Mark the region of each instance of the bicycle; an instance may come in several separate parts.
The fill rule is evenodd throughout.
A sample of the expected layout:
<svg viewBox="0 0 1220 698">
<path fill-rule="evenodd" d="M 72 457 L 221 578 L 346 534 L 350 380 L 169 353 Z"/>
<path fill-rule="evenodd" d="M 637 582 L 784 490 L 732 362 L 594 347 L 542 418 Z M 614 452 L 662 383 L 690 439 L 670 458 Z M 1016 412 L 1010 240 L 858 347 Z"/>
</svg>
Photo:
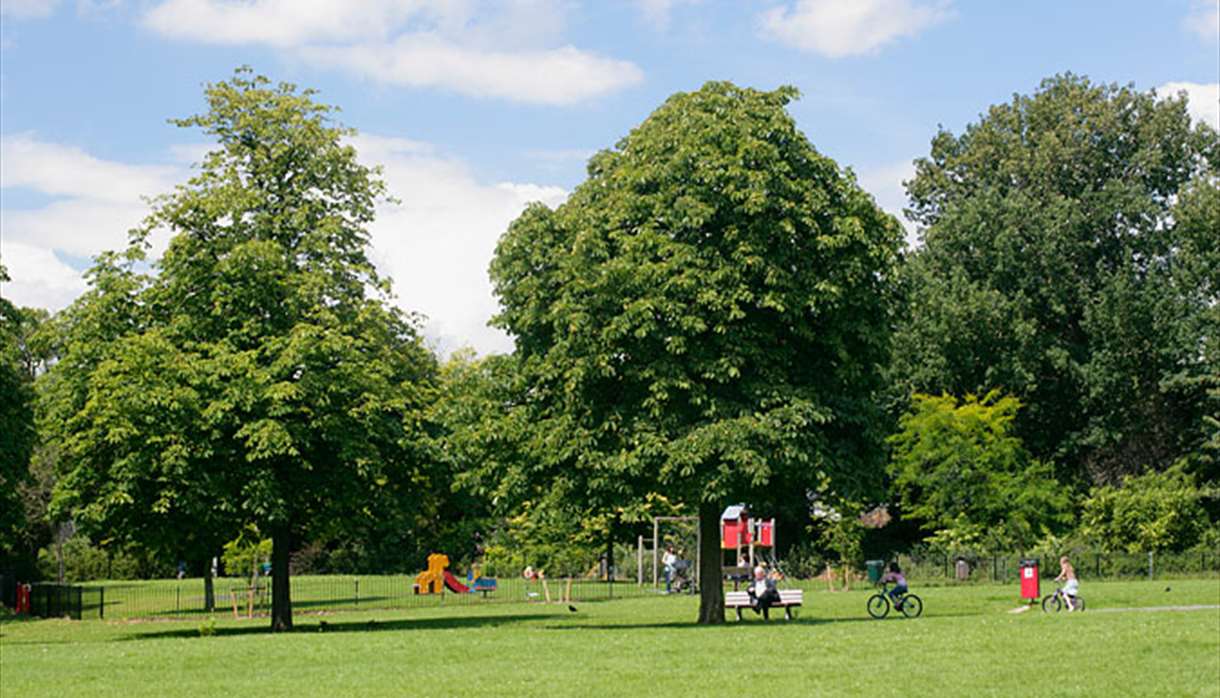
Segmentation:
<svg viewBox="0 0 1220 698">
<path fill-rule="evenodd" d="M 1042 599 L 1041 604 L 1042 610 L 1047 613 L 1058 612 L 1067 606 L 1067 596 L 1064 592 L 1062 586 L 1057 586 L 1056 590 Z M 1085 602 L 1082 596 L 1076 595 L 1071 597 L 1073 610 L 1081 612 L 1085 611 Z"/>
<path fill-rule="evenodd" d="M 868 613 L 875 619 L 883 619 L 889 614 L 891 607 L 891 602 L 887 592 L 889 588 L 888 584 L 882 583 L 880 591 L 869 598 L 867 604 Z M 922 613 L 922 600 L 917 596 L 908 592 L 900 595 L 896 603 L 896 610 L 900 611 L 907 618 L 918 618 Z"/>
</svg>

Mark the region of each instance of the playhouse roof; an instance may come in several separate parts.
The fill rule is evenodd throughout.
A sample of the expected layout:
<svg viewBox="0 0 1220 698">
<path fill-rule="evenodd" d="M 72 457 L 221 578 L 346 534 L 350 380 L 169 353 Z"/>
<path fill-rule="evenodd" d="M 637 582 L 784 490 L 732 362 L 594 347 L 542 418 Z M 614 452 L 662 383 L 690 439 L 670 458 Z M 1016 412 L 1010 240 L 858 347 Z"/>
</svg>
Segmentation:
<svg viewBox="0 0 1220 698">
<path fill-rule="evenodd" d="M 735 520 L 739 519 L 748 513 L 747 506 L 738 504 L 740 505 L 731 505 L 725 509 L 722 515 L 722 520 Z"/>
</svg>

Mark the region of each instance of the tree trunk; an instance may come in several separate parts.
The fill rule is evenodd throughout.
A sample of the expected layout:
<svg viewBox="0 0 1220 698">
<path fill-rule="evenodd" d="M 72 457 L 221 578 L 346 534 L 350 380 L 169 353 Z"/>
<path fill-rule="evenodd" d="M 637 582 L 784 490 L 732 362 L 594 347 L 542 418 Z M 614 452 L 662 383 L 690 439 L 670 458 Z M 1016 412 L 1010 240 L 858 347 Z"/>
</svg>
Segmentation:
<svg viewBox="0 0 1220 698">
<path fill-rule="evenodd" d="M 700 545 L 699 579 L 700 583 L 700 602 L 698 620 L 698 624 L 723 624 L 725 619 L 721 544 L 720 537 L 720 509 L 716 503 L 702 502 L 699 507 Z"/>
<path fill-rule="evenodd" d="M 289 563 L 291 548 L 291 533 L 287 527 L 276 527 L 272 533 L 272 602 L 271 625 L 273 631 L 290 631 L 293 626 L 289 576 Z"/>
<path fill-rule="evenodd" d="M 204 599 L 205 611 L 209 613 L 214 612 L 215 608 L 215 603 L 214 580 L 211 565 L 205 559 L 204 568 L 205 566 L 204 579 Z"/>
</svg>

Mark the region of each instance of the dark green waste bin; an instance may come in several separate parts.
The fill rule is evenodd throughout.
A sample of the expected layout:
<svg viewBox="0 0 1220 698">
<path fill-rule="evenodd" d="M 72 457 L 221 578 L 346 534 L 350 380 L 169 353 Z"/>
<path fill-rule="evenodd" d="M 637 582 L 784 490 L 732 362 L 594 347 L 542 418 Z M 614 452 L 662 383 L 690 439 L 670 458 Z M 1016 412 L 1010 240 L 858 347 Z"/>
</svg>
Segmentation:
<svg viewBox="0 0 1220 698">
<path fill-rule="evenodd" d="M 867 575 L 870 582 L 874 584 L 878 583 L 883 575 L 885 564 L 883 560 L 871 560 L 866 561 Z"/>
</svg>

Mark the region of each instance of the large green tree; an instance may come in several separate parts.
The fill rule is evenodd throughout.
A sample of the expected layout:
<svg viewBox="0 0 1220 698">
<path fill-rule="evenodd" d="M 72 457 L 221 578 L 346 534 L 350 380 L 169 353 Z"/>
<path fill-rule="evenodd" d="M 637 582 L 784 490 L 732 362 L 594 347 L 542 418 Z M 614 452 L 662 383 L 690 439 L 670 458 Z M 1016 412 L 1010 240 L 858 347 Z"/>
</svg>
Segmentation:
<svg viewBox="0 0 1220 698">
<path fill-rule="evenodd" d="M 724 503 L 767 496 L 771 488 L 854 490 L 876 481 L 879 465 L 878 372 L 889 347 L 891 279 L 901 243 L 900 227 L 833 161 L 815 151 L 784 108 L 797 94 L 791 87 L 765 92 L 713 81 L 696 92 L 675 94 L 620 142 L 590 159 L 587 179 L 555 211 L 536 204 L 516 219 L 499 244 L 490 272 L 504 310 L 495 321 L 515 337 L 522 389 L 520 404 L 533 431 L 531 463 L 517 474 L 525 482 L 557 481 L 595 511 L 609 511 L 656 491 L 698 509 L 703 531 L 701 623 L 723 622 L 718 520 Z"/>
<path fill-rule="evenodd" d="M 908 183 L 911 216 L 920 225 L 923 245 L 906 268 L 909 309 L 895 340 L 894 378 L 900 393 L 983 394 L 995 388 L 1019 398 L 1025 406 L 1017 420 L 1018 433 L 1038 458 L 1055 462 L 1068 482 L 1110 482 L 1147 467 L 1164 467 L 1199 447 L 1203 415 L 1208 409 L 1206 376 L 1216 376 L 1214 311 L 1219 298 L 1215 284 L 1187 282 L 1188 270 L 1198 276 L 1215 255 L 1216 183 L 1220 136 L 1207 125 L 1192 126 L 1183 98 L 1100 84 L 1069 74 L 1047 79 L 1033 95 L 1015 95 L 1010 103 L 993 106 L 959 136 L 943 130 L 933 139 L 930 155 L 916 161 L 916 177 Z"/>
<path fill-rule="evenodd" d="M 30 459 L 36 444 L 34 408 L 33 372 L 24 359 L 23 340 L 30 321 L 27 313 L 0 295 L 0 397 L 0 443 L 0 560 L 8 561 L 17 551 L 16 543 L 26 523 L 18 488 L 28 480 Z M 4 267 L 0 265 L 0 285 L 10 280 Z"/>
<path fill-rule="evenodd" d="M 302 537 L 332 535 L 372 515 L 368 504 L 389 487 L 408 481 L 424 456 L 422 414 L 431 393 L 435 362 L 422 345 L 413 322 L 388 304 L 388 283 L 367 257 L 368 227 L 384 187 L 376 171 L 359 164 L 355 150 L 343 141 L 351 132 L 331 122 L 333 108 L 314 101 L 312 92 L 269 81 L 242 69 L 229 81 L 206 86 L 207 112 L 174 123 L 200 129 L 217 144 L 191 180 L 154 202 L 152 213 L 134 235 L 125 266 L 104 256 L 94 279 L 118 288 L 112 293 L 95 284 L 94 301 L 103 308 L 119 307 L 117 336 L 102 344 L 89 337 L 99 312 L 86 313 L 77 361 L 71 348 L 62 365 L 85 370 L 83 377 L 67 378 L 62 422 L 67 448 L 57 506 L 90 521 L 122 523 L 128 531 L 151 530 L 159 522 L 193 522 L 202 536 L 230 524 L 253 524 L 273 540 L 272 628 L 292 628 L 288 557 Z M 158 229 L 171 232 L 169 247 L 144 278 L 130 271 Z"/>
<path fill-rule="evenodd" d="M 1070 518 L 1069 499 L 1061 485 L 1051 476 L 1050 467 L 1033 459 L 1011 429 L 1021 404 L 1017 399 L 992 393 L 980 399 L 971 395 L 960 401 L 950 396 L 914 395 L 910 410 L 900 418 L 899 430 L 888 439 L 893 453 L 889 469 L 905 516 L 921 521 L 926 532 L 943 540 L 995 550 L 1012 550 L 1014 546 L 1028 548 L 1048 534 L 1061 531 Z"/>
</svg>

